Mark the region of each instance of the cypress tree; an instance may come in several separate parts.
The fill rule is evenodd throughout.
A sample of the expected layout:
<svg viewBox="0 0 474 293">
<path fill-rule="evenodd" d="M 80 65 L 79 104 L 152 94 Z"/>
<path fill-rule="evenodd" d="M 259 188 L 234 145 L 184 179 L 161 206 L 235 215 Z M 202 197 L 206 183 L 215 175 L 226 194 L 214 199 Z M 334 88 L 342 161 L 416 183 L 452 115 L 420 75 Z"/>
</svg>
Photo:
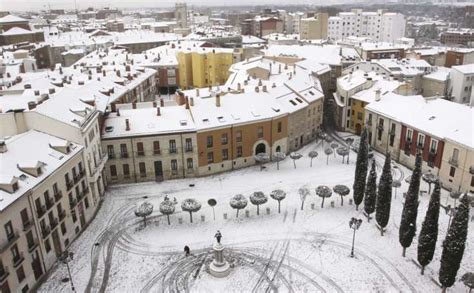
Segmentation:
<svg viewBox="0 0 474 293">
<path fill-rule="evenodd" d="M 418 151 L 416 158 L 415 167 L 412 174 L 408 191 L 406 196 L 399 229 L 399 241 L 403 248 L 403 257 L 405 257 L 406 252 L 406 248 L 410 246 L 412 242 L 416 232 L 416 225 L 418 206 L 419 201 L 418 198 L 421 175 L 421 155 Z"/>
<path fill-rule="evenodd" d="M 370 221 L 370 216 L 375 210 L 376 195 L 377 193 L 376 186 L 376 182 L 377 176 L 375 166 L 375 160 L 373 160 L 372 163 L 370 172 L 368 178 L 365 192 L 364 205 L 364 210 L 367 215 L 368 221 L 369 223 Z"/>
<path fill-rule="evenodd" d="M 387 226 L 390 216 L 391 203 L 392 193 L 392 183 L 391 162 L 390 153 L 387 152 L 381 176 L 379 182 L 377 195 L 376 202 L 376 220 L 381 230 L 381 234 L 383 237 L 383 229 Z"/>
<path fill-rule="evenodd" d="M 469 199 L 466 193 L 461 200 L 456 212 L 454 216 L 446 237 L 443 243 L 443 249 L 441 257 L 441 264 L 439 274 L 439 280 L 443 287 L 443 292 L 445 292 L 446 288 L 450 287 L 454 284 L 457 273 L 459 269 L 465 248 L 465 244 L 468 230 L 469 206 Z"/>
<path fill-rule="evenodd" d="M 364 128 L 361 134 L 359 147 L 358 151 L 356 164 L 354 181 L 353 188 L 353 194 L 354 202 L 356 206 L 356 210 L 358 210 L 358 206 L 361 204 L 364 196 L 366 180 L 368 168 L 368 144 L 367 140 L 368 138 L 367 130 L 368 129 Z"/>
<path fill-rule="evenodd" d="M 425 218 L 423 222 L 418 241 L 418 246 L 417 257 L 418 261 L 422 267 L 421 272 L 423 276 L 425 267 L 432 261 L 436 245 L 438 234 L 438 223 L 440 207 L 440 186 L 438 180 L 435 184 L 435 187 L 431 196 L 427 212 Z"/>
</svg>

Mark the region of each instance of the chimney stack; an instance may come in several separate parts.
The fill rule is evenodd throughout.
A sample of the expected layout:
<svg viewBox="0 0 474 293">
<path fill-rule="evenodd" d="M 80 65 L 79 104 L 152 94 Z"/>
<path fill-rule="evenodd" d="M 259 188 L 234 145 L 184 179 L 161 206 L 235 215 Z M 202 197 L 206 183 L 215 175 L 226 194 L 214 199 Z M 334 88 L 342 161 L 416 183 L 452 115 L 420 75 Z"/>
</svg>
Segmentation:
<svg viewBox="0 0 474 293">
<path fill-rule="evenodd" d="M 119 107 L 116 111 L 118 117 L 119 115 L 120 117 L 120 111 Z"/>
<path fill-rule="evenodd" d="M 160 107 L 164 107 L 164 101 L 161 97 L 160 102 Z"/>
<path fill-rule="evenodd" d="M 199 89 L 200 88 L 196 88 L 196 97 L 199 97 L 200 94 Z"/>
<path fill-rule="evenodd" d="M 381 99 L 381 90 L 379 89 L 378 88 L 375 92 L 375 101 L 380 101 Z"/>
<path fill-rule="evenodd" d="M 130 130 L 130 126 L 129 119 L 127 119 L 125 120 L 126 126 L 126 131 L 129 131 Z"/>
<path fill-rule="evenodd" d="M 133 102 L 132 105 L 132 109 L 136 109 L 136 102 Z"/>
<path fill-rule="evenodd" d="M 265 92 L 267 92 L 267 86 L 265 85 L 262 86 L 262 91 Z"/>
<path fill-rule="evenodd" d="M 241 89 L 241 85 L 239 82 L 237 85 L 237 89 L 240 93 Z"/>
<path fill-rule="evenodd" d="M 1 140 L 0 141 L 0 153 L 4 153 L 7 152 L 7 147 L 6 143 L 3 139 Z"/>
<path fill-rule="evenodd" d="M 36 103 L 34 101 L 30 101 L 29 103 L 28 101 L 28 109 L 31 110 L 35 109 L 36 107 Z"/>
<path fill-rule="evenodd" d="M 190 108 L 189 102 L 189 98 L 187 96 L 185 99 L 185 108 L 188 109 Z"/>
<path fill-rule="evenodd" d="M 190 106 L 194 106 L 194 99 L 192 96 L 190 99 Z"/>
<path fill-rule="evenodd" d="M 259 79 L 258 86 L 262 86 L 262 81 L 263 80 Z"/>
<path fill-rule="evenodd" d="M 155 101 L 153 101 L 153 108 L 156 108 L 157 106 L 157 102 Z"/>
<path fill-rule="evenodd" d="M 281 73 L 281 64 L 279 64 L 278 73 Z"/>
<path fill-rule="evenodd" d="M 272 88 L 275 88 L 276 86 L 276 84 L 274 82 L 272 85 Z"/>
<path fill-rule="evenodd" d="M 259 87 L 257 85 L 255 88 L 255 92 L 259 93 L 257 92 L 259 92 Z"/>
<path fill-rule="evenodd" d="M 156 115 L 159 116 L 161 116 L 161 112 L 160 107 L 155 108 L 158 109 L 156 111 Z"/>
<path fill-rule="evenodd" d="M 216 107 L 220 107 L 221 105 L 220 94 L 216 94 Z"/>
</svg>

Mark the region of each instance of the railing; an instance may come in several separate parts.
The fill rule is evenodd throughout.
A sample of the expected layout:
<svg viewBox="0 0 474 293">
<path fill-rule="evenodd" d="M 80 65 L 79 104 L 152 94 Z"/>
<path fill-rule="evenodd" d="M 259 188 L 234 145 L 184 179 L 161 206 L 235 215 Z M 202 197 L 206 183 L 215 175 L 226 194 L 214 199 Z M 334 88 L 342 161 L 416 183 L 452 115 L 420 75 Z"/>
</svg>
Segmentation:
<svg viewBox="0 0 474 293">
<path fill-rule="evenodd" d="M 9 273 L 8 268 L 1 268 L 0 271 L 0 284 L 4 282 L 2 281 L 5 281 L 9 275 Z"/>
<path fill-rule="evenodd" d="M 54 206 L 54 201 L 51 199 L 49 198 L 45 201 L 47 210 L 48 210 L 52 207 Z"/>
<path fill-rule="evenodd" d="M 116 154 L 110 153 L 108 155 L 109 160 L 110 159 L 115 159 L 116 156 L 114 155 Z"/>
<path fill-rule="evenodd" d="M 32 252 L 38 245 L 38 241 L 35 239 L 33 239 L 33 241 L 28 243 L 28 252 Z"/>
<path fill-rule="evenodd" d="M 77 196 L 77 201 L 79 201 L 84 197 L 84 193 L 82 192 L 77 193 L 77 194 L 76 198 Z"/>
<path fill-rule="evenodd" d="M 66 216 L 66 212 L 65 210 L 61 210 L 58 214 L 58 216 L 60 221 L 64 219 Z"/>
<path fill-rule="evenodd" d="M 89 187 L 86 187 L 83 191 L 84 195 L 88 194 L 90 190 L 89 191 Z"/>
<path fill-rule="evenodd" d="M 124 152 L 126 153 L 121 153 L 121 158 L 128 158 L 128 152 Z"/>
<path fill-rule="evenodd" d="M 80 174 L 75 174 L 77 175 L 73 176 L 74 183 L 78 183 L 79 182 L 81 177 Z"/>
<path fill-rule="evenodd" d="M 458 165 L 458 159 L 456 158 L 451 157 L 448 162 L 450 163 L 448 164 L 450 164 L 457 167 Z"/>
<path fill-rule="evenodd" d="M 57 202 L 58 201 L 62 198 L 62 191 L 60 190 L 58 191 L 54 194 L 54 197 Z"/>
<path fill-rule="evenodd" d="M 137 151 L 137 156 L 145 156 L 145 151 Z"/>
<path fill-rule="evenodd" d="M 70 207 L 71 209 L 74 208 L 77 203 L 77 199 L 75 198 L 71 198 L 69 199 L 70 203 Z"/>
<path fill-rule="evenodd" d="M 13 264 L 13 265 L 15 268 L 19 266 L 22 262 L 24 259 L 23 253 L 22 252 L 17 255 L 17 256 L 12 258 Z"/>
<path fill-rule="evenodd" d="M 45 206 L 39 206 L 41 207 L 37 207 L 37 212 L 38 218 L 40 218 L 46 213 L 46 209 Z"/>
<path fill-rule="evenodd" d="M 66 183 L 67 191 L 69 191 L 74 186 L 74 182 L 72 181 L 67 181 Z"/>
<path fill-rule="evenodd" d="M 32 221 L 29 220 L 31 219 L 27 219 L 23 224 L 23 231 L 25 231 L 29 230 L 32 226 Z"/>
<path fill-rule="evenodd" d="M 170 154 L 176 154 L 177 153 L 177 149 L 175 148 L 170 148 L 169 151 Z"/>
<path fill-rule="evenodd" d="M 153 152 L 154 155 L 160 155 L 161 154 L 161 150 L 159 149 L 154 149 Z"/>
<path fill-rule="evenodd" d="M 57 226 L 59 222 L 58 223 L 58 219 L 54 218 L 51 222 L 50 220 L 51 229 L 53 229 Z"/>
<path fill-rule="evenodd" d="M 186 147 L 185 150 L 185 152 L 193 152 L 193 148 L 191 147 Z"/>
</svg>

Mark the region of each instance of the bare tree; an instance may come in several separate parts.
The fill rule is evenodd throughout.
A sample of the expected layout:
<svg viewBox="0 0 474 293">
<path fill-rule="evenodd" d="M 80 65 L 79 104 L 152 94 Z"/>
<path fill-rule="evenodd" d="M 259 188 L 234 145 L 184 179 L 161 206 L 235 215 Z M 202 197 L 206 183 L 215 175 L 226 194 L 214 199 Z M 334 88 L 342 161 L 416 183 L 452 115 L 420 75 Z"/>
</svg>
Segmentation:
<svg viewBox="0 0 474 293">
<path fill-rule="evenodd" d="M 248 202 L 247 198 L 243 195 L 242 194 L 238 194 L 234 196 L 233 196 L 230 201 L 230 205 L 232 208 L 237 210 L 236 213 L 236 218 L 238 217 L 239 211 L 239 210 L 243 209 L 247 206 Z"/>
<path fill-rule="evenodd" d="M 283 199 L 285 199 L 286 195 L 286 194 L 283 190 L 279 189 L 278 189 L 271 191 L 270 195 L 273 199 L 278 201 L 278 213 L 280 213 L 280 204 Z"/>
<path fill-rule="evenodd" d="M 192 213 L 195 212 L 199 211 L 201 207 L 201 203 L 195 199 L 193 198 L 187 198 L 189 199 L 185 199 L 181 204 L 181 207 L 183 211 L 189 212 L 190 216 L 190 222 L 193 223 Z"/>
<path fill-rule="evenodd" d="M 138 217 L 142 217 L 143 219 L 144 225 L 146 228 L 146 217 L 150 215 L 153 211 L 153 206 L 151 203 L 147 202 L 143 202 L 135 211 L 135 215 Z"/>
<path fill-rule="evenodd" d="M 299 188 L 298 192 L 300 196 L 301 204 L 301 209 L 302 211 L 304 207 L 304 203 L 305 201 L 307 196 L 310 195 L 310 191 L 307 187 L 303 186 L 304 187 Z"/>
<path fill-rule="evenodd" d="M 336 157 L 336 152 L 335 152 L 336 150 L 339 146 L 339 144 L 334 142 L 330 144 L 330 147 L 333 149 L 334 157 Z"/>
<path fill-rule="evenodd" d="M 342 158 L 342 162 L 344 165 L 344 159 L 346 155 L 347 157 L 349 153 L 349 149 L 346 147 L 342 147 L 342 146 L 336 149 L 337 154 L 341 156 Z"/>
<path fill-rule="evenodd" d="M 341 206 L 343 206 L 343 197 L 349 194 L 350 192 L 350 188 L 345 185 L 337 185 L 333 187 L 333 191 L 338 194 L 341 198 Z"/>
<path fill-rule="evenodd" d="M 160 204 L 160 208 L 159 206 L 160 212 L 160 213 L 167 216 L 168 223 L 170 226 L 170 218 L 169 216 L 175 212 L 175 207 L 177 203 L 176 199 L 175 197 L 174 201 L 169 200 L 168 196 L 165 196 L 164 200 Z"/>
<path fill-rule="evenodd" d="M 275 152 L 273 156 L 273 160 L 276 161 L 277 165 L 277 170 L 279 170 L 279 162 L 284 160 L 286 158 L 286 154 L 282 152 Z"/>
<path fill-rule="evenodd" d="M 326 148 L 324 151 L 325 155 L 326 153 L 327 159 L 327 164 L 328 166 L 329 157 L 333 152 L 334 151 L 330 148 Z"/>
<path fill-rule="evenodd" d="M 323 199 L 322 200 L 321 208 L 324 208 L 324 204 L 325 198 L 328 198 L 332 196 L 332 192 L 330 188 L 327 186 L 323 185 L 316 187 L 316 194 Z"/>
<path fill-rule="evenodd" d="M 312 163 L 313 159 L 317 157 L 318 156 L 318 152 L 314 150 L 312 152 L 311 150 L 308 154 L 308 155 L 310 159 L 310 167 L 312 167 Z"/>
<path fill-rule="evenodd" d="M 302 156 L 301 154 L 296 152 L 292 152 L 291 154 L 290 152 L 290 157 L 293 161 L 294 165 L 295 170 L 296 168 L 296 160 L 299 160 Z"/>
<path fill-rule="evenodd" d="M 268 200 L 268 198 L 263 192 L 257 191 L 258 192 L 254 192 L 250 197 L 250 200 L 252 204 L 257 206 L 257 215 L 259 215 L 259 207 L 261 204 L 265 204 Z"/>
</svg>

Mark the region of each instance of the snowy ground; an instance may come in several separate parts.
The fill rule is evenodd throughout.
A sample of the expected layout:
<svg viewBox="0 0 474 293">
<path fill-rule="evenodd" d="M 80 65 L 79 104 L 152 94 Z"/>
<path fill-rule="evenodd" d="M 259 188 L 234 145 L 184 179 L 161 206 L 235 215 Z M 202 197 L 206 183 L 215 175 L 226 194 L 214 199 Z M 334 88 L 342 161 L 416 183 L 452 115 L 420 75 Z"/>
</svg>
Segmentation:
<svg viewBox="0 0 474 293">
<path fill-rule="evenodd" d="M 372 220 L 369 224 L 361 211 L 348 203 L 353 194 L 346 196 L 343 207 L 337 194 L 326 200 L 324 209 L 320 207 L 322 199 L 315 195 L 315 188 L 319 185 L 345 184 L 352 188 L 356 154 L 351 152 L 350 164 L 341 164 L 341 156 L 330 156 L 328 165 L 321 145 L 310 144 L 300 152 L 305 156 L 296 163 L 296 170 L 289 158 L 282 162 L 278 172 L 275 163 L 268 163 L 264 171 L 254 167 L 210 177 L 110 187 L 96 219 L 71 247 L 76 256 L 70 264 L 77 292 L 156 292 L 160 291 L 227 292 L 238 292 L 278 290 L 285 292 L 433 292 L 440 290 L 436 283 L 442 242 L 446 233 L 448 218 L 442 209 L 440 219 L 440 230 L 435 258 L 422 277 L 416 264 L 416 238 L 404 259 L 398 239 L 398 229 L 402 207 L 402 194 L 409 187 L 404 179 L 393 201 L 391 219 L 383 238 Z M 260 209 L 260 215 L 256 216 L 256 207 L 250 204 L 235 218 L 235 211 L 229 205 L 229 199 L 240 192 L 248 197 L 254 191 L 269 192 L 278 188 L 287 191 L 287 198 L 282 201 L 281 214 L 277 214 L 277 202 L 271 198 Z M 216 279 L 207 272 L 207 266 L 212 259 L 211 248 L 216 230 L 222 231 L 226 257 L 235 267 L 226 279 Z M 178 204 L 176 213 L 171 216 L 171 225 L 167 224 L 166 218 L 157 210 L 165 194 L 180 201 L 191 196 L 201 201 L 202 209 L 193 215 L 194 223 L 189 223 L 189 214 L 182 212 Z M 39 292 L 69 292 L 71 285 L 60 281 L 68 275 L 65 265 L 58 265 L 46 283 L 41 286 Z M 471 221 L 466 249 L 458 278 L 466 272 L 474 270 L 474 229 Z M 155 209 L 145 228 L 133 211 L 145 198 L 154 205 Z M 356 236 L 355 258 L 350 257 L 352 234 L 347 221 L 352 217 L 365 219 Z M 302 211 L 298 190 L 304 184 L 312 191 Z M 424 195 L 421 200 L 418 218 L 418 231 L 425 214 L 429 197 Z M 410 171 L 400 165 L 393 169 L 394 178 L 402 179 L 410 175 Z M 307 153 L 315 148 L 319 154 L 310 169 Z M 467 292 L 462 282 L 456 282 L 450 292 Z M 212 208 L 206 204 L 211 197 L 217 200 L 214 221 Z M 183 245 L 190 245 L 192 256 L 184 258 Z M 376 154 L 379 174 L 384 157 Z M 442 204 L 447 202 L 447 192 L 443 191 Z M 422 191 L 429 187 L 422 181 Z M 244 210 L 250 211 L 248 218 Z"/>
</svg>

